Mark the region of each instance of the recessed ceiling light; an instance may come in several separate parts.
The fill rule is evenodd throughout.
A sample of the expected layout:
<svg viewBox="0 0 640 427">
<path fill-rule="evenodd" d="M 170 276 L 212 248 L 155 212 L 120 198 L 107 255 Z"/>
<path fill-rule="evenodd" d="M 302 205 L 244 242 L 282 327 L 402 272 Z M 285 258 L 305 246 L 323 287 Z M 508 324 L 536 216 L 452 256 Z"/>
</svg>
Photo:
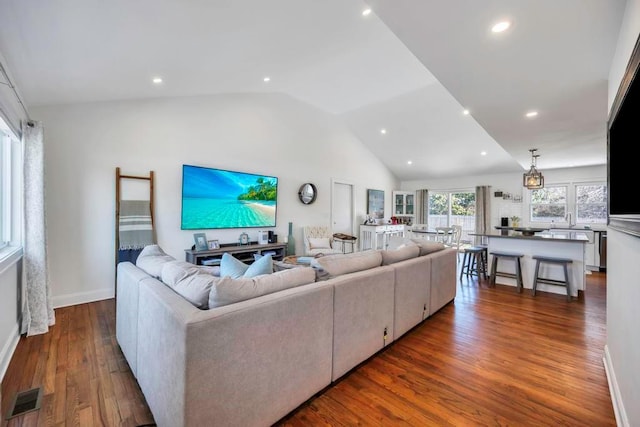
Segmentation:
<svg viewBox="0 0 640 427">
<path fill-rule="evenodd" d="M 263 78 L 264 83 L 265 82 L 269 82 L 271 80 L 270 77 L 267 76 Z"/>
<path fill-rule="evenodd" d="M 371 14 L 372 10 L 369 8 L 367 9 L 365 9 L 362 13 L 363 16 L 367 16 Z"/>
<path fill-rule="evenodd" d="M 533 118 L 537 116 L 538 114 L 538 112 L 536 111 L 530 111 L 525 114 L 525 116 L 528 118 Z"/>
<path fill-rule="evenodd" d="M 464 109 L 463 111 L 463 115 L 469 115 L 470 113 L 471 112 L 467 109 Z"/>
<path fill-rule="evenodd" d="M 487 152 L 485 151 L 483 151 L 479 154 L 482 156 L 486 156 L 487 154 Z"/>
<path fill-rule="evenodd" d="M 159 77 L 156 77 L 152 79 L 152 82 L 155 84 L 159 84 L 163 82 L 163 79 Z"/>
<path fill-rule="evenodd" d="M 410 160 L 408 161 L 407 162 L 408 165 L 412 165 L 413 162 Z"/>
<path fill-rule="evenodd" d="M 387 132 L 387 130 L 385 129 L 381 129 L 380 132 L 382 134 L 386 134 Z"/>
<path fill-rule="evenodd" d="M 500 33 L 505 31 L 510 28 L 511 24 L 509 21 L 502 21 L 497 23 L 492 27 L 491 31 L 494 33 Z"/>
</svg>

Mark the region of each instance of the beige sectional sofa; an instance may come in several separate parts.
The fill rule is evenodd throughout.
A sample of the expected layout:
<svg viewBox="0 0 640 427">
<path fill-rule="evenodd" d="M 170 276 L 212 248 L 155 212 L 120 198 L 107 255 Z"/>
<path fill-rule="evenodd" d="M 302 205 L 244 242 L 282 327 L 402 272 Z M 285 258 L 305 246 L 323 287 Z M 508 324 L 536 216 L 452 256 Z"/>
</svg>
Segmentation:
<svg viewBox="0 0 640 427">
<path fill-rule="evenodd" d="M 128 262 L 119 264 L 117 275 L 116 333 L 118 341 L 159 426 L 195 426 L 210 425 L 267 426 L 273 424 L 330 384 L 401 336 L 455 298 L 456 292 L 456 251 L 409 243 L 394 251 L 369 251 L 343 255 L 331 255 L 314 260 L 313 267 L 302 267 L 249 279 L 238 279 L 240 296 L 235 302 L 209 309 L 201 309 L 181 295 L 185 291 L 176 284 L 191 276 L 191 283 L 210 279 L 193 275 L 211 273 L 183 265 L 186 276 L 169 284 L 161 282 L 163 265 L 173 262 L 173 273 L 180 262 L 158 257 L 143 269 Z M 228 291 L 230 279 L 215 278 L 211 283 L 211 295 L 224 279 Z M 209 304 L 216 305 L 216 296 L 209 296 Z"/>
</svg>

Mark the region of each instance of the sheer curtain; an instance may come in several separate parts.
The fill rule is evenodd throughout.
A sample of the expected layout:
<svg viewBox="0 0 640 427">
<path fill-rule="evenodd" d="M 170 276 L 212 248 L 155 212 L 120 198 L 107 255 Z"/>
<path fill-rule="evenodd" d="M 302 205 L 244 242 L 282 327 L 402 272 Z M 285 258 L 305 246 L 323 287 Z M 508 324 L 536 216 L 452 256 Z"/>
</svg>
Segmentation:
<svg viewBox="0 0 640 427">
<path fill-rule="evenodd" d="M 476 186 L 476 208 L 475 225 L 476 233 L 485 233 L 490 230 L 491 224 L 490 198 L 491 188 L 490 186 Z M 476 245 L 483 240 L 478 236 L 476 236 L 475 241 Z"/>
<path fill-rule="evenodd" d="M 427 208 L 428 198 L 428 189 L 422 189 L 420 190 L 416 190 L 415 195 L 415 219 L 414 223 L 419 224 L 427 224 L 428 212 Z"/>
<path fill-rule="evenodd" d="M 23 267 L 23 282 L 26 288 L 26 301 L 23 320 L 22 332 L 30 336 L 48 332 L 49 327 L 55 323 L 55 316 L 52 304 L 48 276 L 44 184 L 44 144 L 42 123 L 30 121 L 22 124 L 22 138 L 24 150 L 24 188 L 23 193 L 24 225 L 23 238 L 24 244 Z"/>
</svg>

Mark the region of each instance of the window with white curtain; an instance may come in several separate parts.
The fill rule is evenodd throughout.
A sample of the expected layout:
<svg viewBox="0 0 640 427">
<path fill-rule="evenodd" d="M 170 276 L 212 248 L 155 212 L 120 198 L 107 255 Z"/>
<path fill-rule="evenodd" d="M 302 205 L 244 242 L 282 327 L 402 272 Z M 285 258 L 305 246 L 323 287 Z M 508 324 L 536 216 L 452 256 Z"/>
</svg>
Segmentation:
<svg viewBox="0 0 640 427">
<path fill-rule="evenodd" d="M 21 144 L 2 119 L 0 117 L 0 250 L 10 245 L 19 245 L 20 241 L 20 211 L 21 195 L 20 191 L 21 187 L 21 161 L 22 155 Z"/>
</svg>

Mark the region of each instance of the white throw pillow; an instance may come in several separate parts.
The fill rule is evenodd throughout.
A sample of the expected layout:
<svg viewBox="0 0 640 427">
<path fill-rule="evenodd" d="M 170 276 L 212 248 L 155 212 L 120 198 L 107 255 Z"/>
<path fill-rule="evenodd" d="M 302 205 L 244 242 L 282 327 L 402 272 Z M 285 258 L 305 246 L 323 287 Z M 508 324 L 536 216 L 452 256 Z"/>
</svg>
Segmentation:
<svg viewBox="0 0 640 427">
<path fill-rule="evenodd" d="M 310 247 L 312 249 L 330 249 L 331 247 L 329 238 L 308 238 Z"/>
</svg>

